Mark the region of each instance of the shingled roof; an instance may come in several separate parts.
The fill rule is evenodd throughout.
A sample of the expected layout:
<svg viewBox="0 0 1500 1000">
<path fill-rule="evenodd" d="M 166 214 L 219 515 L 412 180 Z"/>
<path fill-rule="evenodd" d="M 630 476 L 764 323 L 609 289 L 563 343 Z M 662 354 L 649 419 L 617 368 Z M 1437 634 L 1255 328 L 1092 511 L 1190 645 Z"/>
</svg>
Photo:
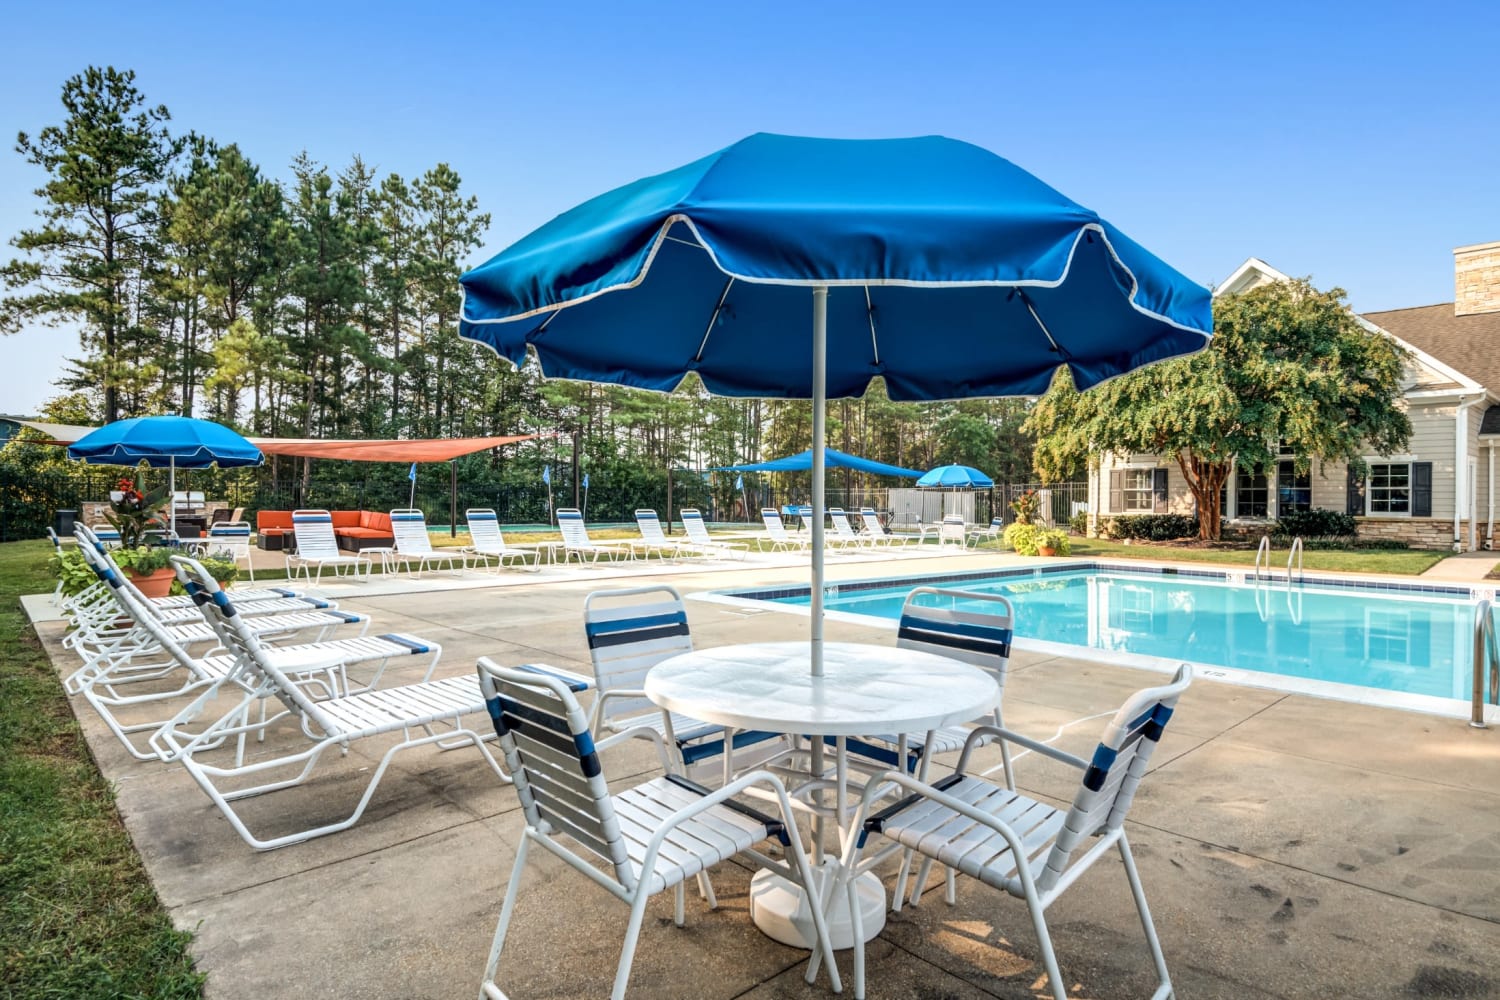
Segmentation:
<svg viewBox="0 0 1500 1000">
<path fill-rule="evenodd" d="M 1500 395 L 1500 312 L 1493 312 L 1456 316 L 1453 302 L 1435 305 L 1361 314 L 1365 319 L 1398 338 L 1434 357 L 1475 381 L 1496 395 Z"/>
</svg>

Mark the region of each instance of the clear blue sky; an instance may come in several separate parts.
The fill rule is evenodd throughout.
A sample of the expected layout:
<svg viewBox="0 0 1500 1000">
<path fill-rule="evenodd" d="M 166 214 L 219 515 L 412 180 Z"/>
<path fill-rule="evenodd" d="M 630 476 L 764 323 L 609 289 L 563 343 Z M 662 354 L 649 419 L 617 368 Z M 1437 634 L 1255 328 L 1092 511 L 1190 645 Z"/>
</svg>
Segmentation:
<svg viewBox="0 0 1500 1000">
<path fill-rule="evenodd" d="M 1026 3 L 796 2 L 484 3 L 435 5 L 304 2 L 241 4 L 7 4 L 0 55 L 0 233 L 7 240 L 29 222 L 41 176 L 8 147 L 15 134 L 61 121 L 60 84 L 90 63 L 134 69 L 149 101 L 168 105 L 176 126 L 235 143 L 278 179 L 300 149 L 337 168 L 357 153 L 381 170 L 415 175 L 440 160 L 452 164 L 494 220 L 482 259 L 581 199 L 704 154 L 756 130 L 853 138 L 939 133 L 972 141 L 1000 153 L 1101 214 L 1194 279 L 1217 284 L 1248 256 L 1347 291 L 1356 309 L 1369 311 L 1453 300 L 1451 248 L 1500 238 L 1500 122 L 1494 66 L 1500 46 L 1500 7 L 1492 3 Z M 51 394 L 62 356 L 77 350 L 71 332 L 39 329 L 0 340 L 6 375 L 0 412 L 29 411 Z"/>
</svg>

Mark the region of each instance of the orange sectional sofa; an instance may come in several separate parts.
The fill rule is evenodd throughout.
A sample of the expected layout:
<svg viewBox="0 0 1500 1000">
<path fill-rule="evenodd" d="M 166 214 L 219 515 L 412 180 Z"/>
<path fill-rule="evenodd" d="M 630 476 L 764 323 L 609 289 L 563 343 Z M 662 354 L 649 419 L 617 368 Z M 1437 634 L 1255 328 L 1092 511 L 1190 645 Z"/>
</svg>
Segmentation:
<svg viewBox="0 0 1500 1000">
<path fill-rule="evenodd" d="M 383 512 L 363 511 L 331 511 L 330 516 L 339 549 L 358 551 L 366 548 L 391 546 L 395 543 L 389 515 Z M 293 546 L 292 511 L 259 511 L 256 516 L 258 544 L 262 549 L 279 550 Z"/>
</svg>

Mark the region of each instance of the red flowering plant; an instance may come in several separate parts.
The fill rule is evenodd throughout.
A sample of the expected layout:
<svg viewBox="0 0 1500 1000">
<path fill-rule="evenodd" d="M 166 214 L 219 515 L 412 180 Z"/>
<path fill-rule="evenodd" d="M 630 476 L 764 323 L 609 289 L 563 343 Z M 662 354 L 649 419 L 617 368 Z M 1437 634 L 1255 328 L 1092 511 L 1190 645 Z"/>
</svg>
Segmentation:
<svg viewBox="0 0 1500 1000">
<path fill-rule="evenodd" d="M 1014 514 L 1016 519 L 1015 523 L 1026 525 L 1033 524 L 1039 512 L 1041 499 L 1037 491 L 1033 489 L 1027 489 L 1014 498 L 1009 505 Z"/>
<path fill-rule="evenodd" d="M 110 495 L 110 511 L 104 515 L 107 522 L 119 532 L 121 550 L 133 550 L 146 546 L 146 531 L 164 528 L 167 524 L 161 512 L 169 498 L 167 489 L 159 488 L 148 493 L 143 493 L 138 483 L 130 478 L 121 478 Z"/>
</svg>

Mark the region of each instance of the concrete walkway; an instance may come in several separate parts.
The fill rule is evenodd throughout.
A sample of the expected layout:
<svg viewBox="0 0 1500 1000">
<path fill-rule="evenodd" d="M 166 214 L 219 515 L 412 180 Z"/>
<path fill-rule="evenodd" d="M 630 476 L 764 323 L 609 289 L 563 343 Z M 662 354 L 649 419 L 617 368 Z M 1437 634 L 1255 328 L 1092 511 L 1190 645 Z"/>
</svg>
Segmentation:
<svg viewBox="0 0 1500 1000">
<path fill-rule="evenodd" d="M 1422 577 L 1427 578 L 1482 584 L 1486 576 L 1500 561 L 1500 553 L 1481 550 L 1452 555 L 1443 559 L 1422 573 Z"/>
<path fill-rule="evenodd" d="M 1492 998 L 1500 992 L 1500 734 L 1446 719 L 1199 681 L 1184 696 L 1133 810 L 1128 828 L 1181 998 Z M 444 753 L 421 747 L 397 758 L 361 823 L 343 833 L 262 855 L 245 846 L 180 767 L 134 763 L 81 702 L 75 705 L 103 773 L 116 782 L 124 819 L 177 926 L 196 932 L 194 950 L 211 998 L 360 996 L 366 998 L 473 997 L 522 825 L 515 797 L 468 749 Z M 415 592 L 394 582 L 340 588 L 342 606 L 376 615 L 376 631 L 410 631 L 445 644 L 438 677 L 468 673 L 478 655 L 590 671 L 580 620 L 583 598 L 607 576 L 574 570 L 566 578 Z M 1019 902 L 962 878 L 956 907 L 945 906 L 938 889 L 890 920 L 869 950 L 869 997 L 1035 998 L 1045 987 L 1025 909 Z M 670 896 L 652 902 L 631 982 L 633 997 L 773 999 L 829 996 L 801 982 L 807 953 L 780 946 L 753 929 L 746 912 L 749 870 L 731 861 L 715 870 L 720 908 L 712 913 L 690 894 L 687 928 L 672 928 Z M 623 935 L 625 908 L 570 870 L 534 851 L 499 979 L 512 999 L 606 995 Z M 1070 997 L 1145 997 L 1151 990 L 1149 966 L 1121 867 L 1106 859 L 1048 911 Z M 1162 681 L 1161 674 L 1019 651 L 1004 700 L 1008 725 L 1087 756 L 1109 713 L 1133 690 Z M 346 814 L 384 747 L 360 745 L 307 785 L 245 802 L 251 825 L 273 834 Z M 806 637 L 806 618 L 688 601 L 693 634 L 699 646 Z M 1000 556 L 847 561 L 829 567 L 832 580 L 998 565 Z M 805 580 L 805 566 L 757 565 L 708 573 L 668 569 L 683 591 Z M 1024 792 L 1065 802 L 1073 780 L 1060 765 L 1028 755 L 1016 769 Z M 654 773 L 654 756 L 641 743 L 606 755 L 607 774 L 622 787 Z M 830 621 L 828 638 L 889 644 L 890 630 Z M 59 622 L 37 627 L 59 670 L 71 669 Z"/>
</svg>

